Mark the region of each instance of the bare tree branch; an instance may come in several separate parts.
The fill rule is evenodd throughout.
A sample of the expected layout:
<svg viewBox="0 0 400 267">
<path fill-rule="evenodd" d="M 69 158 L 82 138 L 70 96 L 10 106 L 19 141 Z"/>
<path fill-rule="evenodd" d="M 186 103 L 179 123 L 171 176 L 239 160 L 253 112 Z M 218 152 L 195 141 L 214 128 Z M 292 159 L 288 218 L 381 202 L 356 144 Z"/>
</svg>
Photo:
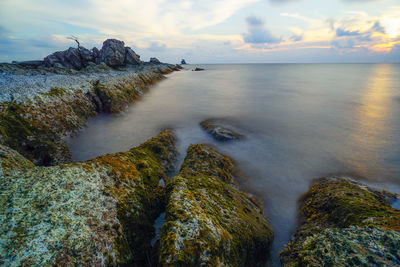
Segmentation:
<svg viewBox="0 0 400 267">
<path fill-rule="evenodd" d="M 80 42 L 78 41 L 78 37 L 77 37 L 73 35 L 70 36 L 66 38 L 74 41 L 78 44 L 78 50 L 80 47 Z"/>
</svg>

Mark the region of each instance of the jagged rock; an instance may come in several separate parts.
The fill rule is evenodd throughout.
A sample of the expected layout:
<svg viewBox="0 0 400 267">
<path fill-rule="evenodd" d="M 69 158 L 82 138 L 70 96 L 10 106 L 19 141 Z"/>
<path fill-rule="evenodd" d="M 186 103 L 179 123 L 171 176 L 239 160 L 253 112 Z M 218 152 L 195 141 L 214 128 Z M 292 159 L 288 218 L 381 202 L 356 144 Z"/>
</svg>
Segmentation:
<svg viewBox="0 0 400 267">
<path fill-rule="evenodd" d="M 61 67 L 74 69 L 79 70 L 87 66 L 89 62 L 94 62 L 96 57 L 91 51 L 83 47 L 78 48 L 74 48 L 70 47 L 70 48 L 64 51 L 59 51 L 52 54 L 44 58 L 44 65 L 47 67 Z"/>
<path fill-rule="evenodd" d="M 125 57 L 125 50 L 124 43 L 125 42 L 114 39 L 107 39 L 107 40 L 103 42 L 103 45 L 100 51 L 100 60 L 105 63 L 109 66 L 112 67 L 116 67 L 124 65 Z"/>
<path fill-rule="evenodd" d="M 375 190 L 350 179 L 338 177 L 332 178 L 320 178 L 311 186 L 309 191 L 300 198 L 300 207 L 299 212 L 301 224 L 287 246 L 280 254 L 282 266 L 398 266 L 400 262 L 400 211 L 391 207 L 390 202 L 396 196 L 388 192 Z"/>
<path fill-rule="evenodd" d="M 151 60 L 149 61 L 150 63 L 159 64 L 161 63 L 157 58 L 153 57 L 149 59 Z"/>
<path fill-rule="evenodd" d="M 135 53 L 130 47 L 125 47 L 125 57 L 124 64 L 141 64 L 140 56 Z"/>
<path fill-rule="evenodd" d="M 226 123 L 222 121 L 214 119 L 208 119 L 201 122 L 200 125 L 206 132 L 213 136 L 216 140 L 223 141 L 227 141 L 243 139 L 245 136 L 236 132 L 233 130 L 228 126 L 224 125 Z"/>
<path fill-rule="evenodd" d="M 233 174 L 235 170 L 231 159 L 206 145 L 190 145 L 185 160 L 178 175 L 167 182 L 167 204 L 165 220 L 160 239 L 160 266 L 264 266 L 268 253 L 268 249 L 274 235 L 264 216 L 260 203 L 253 197 L 249 196 L 235 188 Z"/>
<path fill-rule="evenodd" d="M 160 179 L 168 179 L 165 172 L 171 168 L 176 153 L 174 134 L 170 131 L 165 131 L 140 146 L 123 153 L 119 153 L 102 156 L 92 160 L 60 166 L 31 168 L 13 175 L 0 175 L 0 216 L 1 220 L 0 233 L 0 264 L 6 266 L 143 266 L 149 264 L 148 255 L 152 254 L 151 240 L 154 235 L 153 222 L 161 212 L 165 198 L 163 186 L 159 186 Z"/>
<path fill-rule="evenodd" d="M 182 58 L 181 63 L 182 65 L 186 65 L 187 64 L 184 58 L 183 60 Z"/>
</svg>

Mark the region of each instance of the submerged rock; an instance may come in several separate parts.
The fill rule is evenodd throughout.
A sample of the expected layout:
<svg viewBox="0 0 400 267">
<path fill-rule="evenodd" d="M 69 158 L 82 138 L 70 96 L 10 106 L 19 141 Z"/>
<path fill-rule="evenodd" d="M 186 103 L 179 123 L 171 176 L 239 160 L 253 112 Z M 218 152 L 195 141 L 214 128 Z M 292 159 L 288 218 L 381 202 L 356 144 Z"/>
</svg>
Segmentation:
<svg viewBox="0 0 400 267">
<path fill-rule="evenodd" d="M 261 206 L 257 200 L 238 190 L 234 185 L 234 174 L 235 170 L 231 159 L 206 145 L 191 145 L 188 150 L 186 157 L 179 174 L 167 182 L 167 196 L 168 202 L 166 210 L 165 224 L 162 229 L 160 244 L 160 265 L 165 266 L 257 266 L 265 263 L 273 236 L 271 228 L 264 217 Z"/>
<path fill-rule="evenodd" d="M 159 184 L 159 179 L 168 179 L 166 172 L 171 170 L 176 152 L 174 144 L 176 136 L 170 131 L 165 131 L 140 146 L 123 153 L 110 154 L 88 161 L 58 166 L 29 168 L 16 174 L 0 175 L 0 216 L 2 223 L 0 227 L 0 265 L 9 266 L 101 266 L 132 265 L 136 266 L 151 265 L 146 255 L 151 255 L 151 240 L 154 235 L 153 223 L 160 213 L 165 201 L 164 190 Z M 15 162 L 21 161 L 16 155 Z"/>
<path fill-rule="evenodd" d="M 232 129 L 227 126 L 223 125 L 225 123 L 224 122 L 214 119 L 208 119 L 201 122 L 200 125 L 205 131 L 211 135 L 217 140 L 222 141 L 226 141 L 237 140 L 245 138 L 245 136 L 236 132 Z"/>
<path fill-rule="evenodd" d="M 400 262 L 400 211 L 391 207 L 390 202 L 394 198 L 393 194 L 372 189 L 352 180 L 343 178 L 321 178 L 311 186 L 309 191 L 300 198 L 300 204 L 299 214 L 301 224 L 289 243 L 280 255 L 281 261 L 284 266 L 383 266 L 398 266 Z"/>
</svg>

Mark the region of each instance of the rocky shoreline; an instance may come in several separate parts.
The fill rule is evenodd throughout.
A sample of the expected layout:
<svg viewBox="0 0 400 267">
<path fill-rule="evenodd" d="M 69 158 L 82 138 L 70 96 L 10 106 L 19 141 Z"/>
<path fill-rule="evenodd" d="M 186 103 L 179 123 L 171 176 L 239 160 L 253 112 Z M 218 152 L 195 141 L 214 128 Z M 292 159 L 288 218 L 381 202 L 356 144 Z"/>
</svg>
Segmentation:
<svg viewBox="0 0 400 267">
<path fill-rule="evenodd" d="M 153 61 L 148 63 L 135 61 L 134 64 L 126 64 L 126 59 L 118 57 L 118 51 L 100 53 L 100 60 L 97 64 L 80 59 L 88 64 L 81 63 L 82 69 L 73 68 L 77 63 L 78 59 L 70 54 L 71 50 L 82 53 L 86 53 L 84 48 L 76 49 L 71 48 L 63 52 L 56 52 L 46 58 L 65 55 L 58 63 L 54 58 L 52 66 L 45 58 L 42 65 L 33 67 L 23 65 L 19 63 L 11 64 L 6 63 L 0 64 L 0 143 L 17 151 L 37 165 L 54 165 L 62 163 L 68 163 L 72 161 L 70 153 L 62 138 L 77 132 L 83 127 L 88 119 L 100 112 L 117 113 L 123 110 L 131 103 L 138 99 L 148 90 L 150 86 L 165 78 L 164 75 L 181 69 L 179 65 L 165 64 Z M 104 42 L 102 50 L 107 51 L 107 47 L 115 41 L 111 39 Z M 123 42 L 116 42 L 121 46 L 124 51 Z M 121 65 L 116 65 L 119 58 Z M 69 62 L 75 62 L 74 66 Z M 116 59 L 112 58 L 113 54 Z M 60 62 L 64 62 L 64 66 Z"/>
<path fill-rule="evenodd" d="M 269 256 L 269 250 L 274 234 L 263 212 L 262 205 L 257 198 L 240 190 L 238 183 L 242 176 L 231 159 L 207 144 L 195 144 L 188 147 L 185 159 L 177 175 L 168 177 L 176 169 L 177 139 L 172 130 L 165 130 L 141 145 L 124 152 L 105 155 L 82 162 L 73 162 L 63 137 L 76 133 L 83 127 L 88 119 L 100 112 L 118 113 L 137 100 L 155 83 L 165 78 L 165 74 L 180 70 L 181 66 L 161 63 L 156 57 L 143 63 L 138 55 L 121 41 L 111 39 L 104 42 L 102 49 L 73 48 L 51 54 L 42 61 L 0 64 L 0 264 L 7 266 L 77 265 L 82 266 L 264 266 Z M 299 200 L 299 225 L 290 242 L 280 254 L 281 264 L 287 266 L 400 266 L 400 211 L 389 204 L 399 196 L 370 188 L 352 179 L 340 177 L 319 178 Z M 221 120 L 210 119 L 200 123 L 201 127 L 219 141 L 243 139 L 244 135 L 237 133 Z M 165 213 L 159 237 L 155 234 L 154 221 Z"/>
</svg>

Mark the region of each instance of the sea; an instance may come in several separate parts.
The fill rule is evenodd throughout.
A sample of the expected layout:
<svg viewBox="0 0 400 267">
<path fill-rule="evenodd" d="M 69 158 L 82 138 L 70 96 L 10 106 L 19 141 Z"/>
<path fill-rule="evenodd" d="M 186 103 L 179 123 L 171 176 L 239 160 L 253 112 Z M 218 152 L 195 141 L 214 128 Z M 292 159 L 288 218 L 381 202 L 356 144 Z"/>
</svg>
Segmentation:
<svg viewBox="0 0 400 267">
<path fill-rule="evenodd" d="M 192 143 L 210 143 L 235 160 L 239 168 L 246 174 L 246 178 L 239 182 L 243 189 L 257 196 L 263 201 L 265 215 L 274 230 L 275 236 L 271 251 L 271 260 L 268 265 L 279 266 L 279 252 L 290 239 L 296 228 L 298 199 L 307 190 L 314 179 L 325 176 L 344 176 L 353 178 L 374 187 L 400 193 L 400 64 L 215 64 L 211 65 L 185 65 L 183 70 L 170 74 L 125 111 L 117 115 L 101 114 L 89 120 L 88 125 L 77 135 L 66 140 L 74 159 L 78 161 L 92 158 L 104 154 L 127 150 L 142 143 L 164 129 L 173 129 L 178 137 L 179 160 L 178 165 L 183 161 L 187 147 Z M 200 121 L 211 118 L 223 121 L 247 137 L 243 140 L 230 142 L 217 142 L 199 126 Z M 204 71 L 191 71 L 197 67 L 204 68 Z"/>
</svg>

